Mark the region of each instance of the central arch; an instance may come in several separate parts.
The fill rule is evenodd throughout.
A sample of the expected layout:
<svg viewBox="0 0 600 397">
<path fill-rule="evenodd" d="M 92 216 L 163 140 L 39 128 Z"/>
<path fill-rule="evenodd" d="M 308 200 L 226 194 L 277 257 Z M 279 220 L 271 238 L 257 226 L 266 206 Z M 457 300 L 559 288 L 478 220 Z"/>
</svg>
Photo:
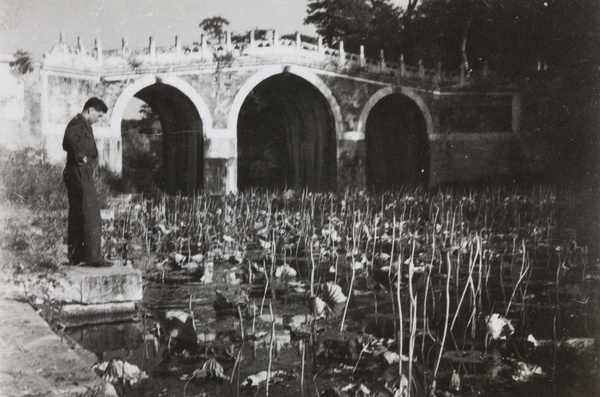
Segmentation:
<svg viewBox="0 0 600 397">
<path fill-rule="evenodd" d="M 204 148 L 205 124 L 211 125 L 211 118 L 208 108 L 200 96 L 185 81 L 173 76 L 158 77 L 152 76 L 145 76 L 126 88 L 120 96 L 115 105 L 111 119 L 112 128 L 120 127 L 120 122 L 126 105 L 132 97 L 136 97 L 149 105 L 158 117 L 163 134 L 163 173 L 164 189 L 170 193 L 180 192 L 186 194 L 202 188 L 204 179 Z"/>
<path fill-rule="evenodd" d="M 284 67 L 276 73 L 263 72 L 249 80 L 249 84 L 242 88 L 243 97 L 236 96 L 238 109 L 229 123 L 235 122 L 238 147 L 238 187 L 242 189 L 254 187 L 308 189 L 316 191 L 335 190 L 337 183 L 337 137 L 341 127 L 341 114 L 335 100 L 324 84 L 316 76 L 300 72 L 291 67 Z"/>
</svg>

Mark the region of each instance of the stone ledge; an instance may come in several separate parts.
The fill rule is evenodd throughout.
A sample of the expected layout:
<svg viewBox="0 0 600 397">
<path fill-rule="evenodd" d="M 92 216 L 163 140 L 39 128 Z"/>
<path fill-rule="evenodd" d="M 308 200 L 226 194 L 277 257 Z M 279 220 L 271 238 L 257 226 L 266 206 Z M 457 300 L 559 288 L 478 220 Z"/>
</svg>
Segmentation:
<svg viewBox="0 0 600 397">
<path fill-rule="evenodd" d="M 103 324 L 137 320 L 137 310 L 135 302 L 115 302 L 111 303 L 85 305 L 79 304 L 63 304 L 57 311 L 59 322 L 63 327 L 75 327 L 83 325 L 98 324 Z"/>
<path fill-rule="evenodd" d="M 3 320 L 0 324 L 0 396 L 99 396 L 112 395 L 101 391 L 105 388 L 102 381 L 91 369 L 93 357 L 86 361 L 77 354 L 77 350 L 72 349 L 65 340 L 54 333 L 47 324 L 34 310 L 29 304 L 14 300 L 0 299 L 0 316 Z"/>
<path fill-rule="evenodd" d="M 57 285 L 48 292 L 48 297 L 51 301 L 67 303 L 74 303 L 87 305 L 94 304 L 101 304 L 115 302 L 132 302 L 141 301 L 143 291 L 142 272 L 128 267 L 115 267 L 105 268 L 77 267 L 63 267 L 65 276 L 57 280 Z"/>
</svg>

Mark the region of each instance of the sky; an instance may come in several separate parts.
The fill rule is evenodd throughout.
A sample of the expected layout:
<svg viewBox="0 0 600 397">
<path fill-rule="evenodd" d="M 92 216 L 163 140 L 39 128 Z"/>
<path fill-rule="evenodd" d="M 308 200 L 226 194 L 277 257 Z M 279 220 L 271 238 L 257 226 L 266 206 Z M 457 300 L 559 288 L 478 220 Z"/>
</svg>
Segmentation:
<svg viewBox="0 0 600 397">
<path fill-rule="evenodd" d="M 95 38 L 100 39 L 103 50 L 121 48 L 121 38 L 126 39 L 130 48 L 137 49 L 148 45 L 149 37 L 153 36 L 158 47 L 171 47 L 177 35 L 183 45 L 198 41 L 202 32 L 198 25 L 205 18 L 220 16 L 230 20 L 229 31 L 242 33 L 255 28 L 266 29 L 277 29 L 280 34 L 299 32 L 312 36 L 316 35 L 314 27 L 303 24 L 309 0 L 0 0 L 0 53 L 14 53 L 18 48 L 30 52 L 36 60 L 41 60 L 43 53 L 48 52 L 58 43 L 60 32 L 64 32 L 68 46 L 76 46 L 78 36 L 87 49 L 93 48 Z M 392 0 L 396 4 L 403 6 L 406 0 Z"/>
</svg>

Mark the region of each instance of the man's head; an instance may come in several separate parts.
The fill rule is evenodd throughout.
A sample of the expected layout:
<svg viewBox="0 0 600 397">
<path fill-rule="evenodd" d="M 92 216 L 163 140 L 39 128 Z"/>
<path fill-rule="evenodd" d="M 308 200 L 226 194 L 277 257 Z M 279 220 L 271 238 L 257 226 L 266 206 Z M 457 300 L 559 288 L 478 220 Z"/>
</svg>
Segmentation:
<svg viewBox="0 0 600 397">
<path fill-rule="evenodd" d="M 94 97 L 91 98 L 85 103 L 82 114 L 90 124 L 94 123 L 108 111 L 107 105 L 101 100 L 98 98 Z"/>
</svg>

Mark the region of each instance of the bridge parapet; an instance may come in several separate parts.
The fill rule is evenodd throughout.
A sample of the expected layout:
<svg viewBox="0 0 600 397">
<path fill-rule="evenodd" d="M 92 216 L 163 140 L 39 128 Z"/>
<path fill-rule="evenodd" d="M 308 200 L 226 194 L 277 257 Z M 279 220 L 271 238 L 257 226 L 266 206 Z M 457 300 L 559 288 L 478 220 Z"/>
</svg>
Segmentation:
<svg viewBox="0 0 600 397">
<path fill-rule="evenodd" d="M 225 42 L 211 42 L 203 35 L 200 43 L 182 46 L 176 36 L 174 46 L 166 48 L 156 46 L 154 40 L 150 36 L 149 47 L 132 51 L 124 39 L 121 49 L 102 50 L 100 43 L 97 39 L 92 51 L 86 51 L 78 37 L 77 47 L 68 47 L 61 33 L 59 44 L 44 55 L 43 68 L 49 70 L 72 72 L 83 72 L 100 77 L 108 77 L 112 75 L 177 72 L 221 65 L 232 66 L 289 62 L 350 75 L 361 76 L 393 83 L 397 82 L 433 86 L 460 86 L 466 84 L 468 80 L 464 71 L 447 72 L 443 71 L 440 63 L 436 69 L 425 68 L 421 62 L 417 65 L 406 65 L 402 57 L 396 62 L 385 59 L 383 51 L 378 59 L 366 58 L 362 46 L 359 54 L 347 53 L 341 41 L 339 48 L 329 48 L 319 36 L 315 43 L 304 41 L 297 32 L 295 39 L 279 38 L 277 31 L 271 31 L 270 38 L 255 40 L 253 31 L 249 36 L 232 40 L 231 32 L 227 32 Z M 488 73 L 485 69 L 483 77 Z"/>
</svg>

